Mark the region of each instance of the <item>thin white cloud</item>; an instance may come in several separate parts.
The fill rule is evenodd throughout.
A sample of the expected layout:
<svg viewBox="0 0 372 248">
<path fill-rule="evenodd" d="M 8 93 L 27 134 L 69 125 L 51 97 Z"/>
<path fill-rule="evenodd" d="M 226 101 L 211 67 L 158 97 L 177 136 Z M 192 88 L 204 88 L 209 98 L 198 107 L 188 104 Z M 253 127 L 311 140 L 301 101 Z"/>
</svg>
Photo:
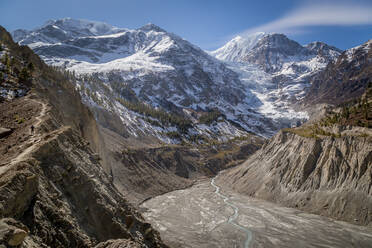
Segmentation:
<svg viewBox="0 0 372 248">
<path fill-rule="evenodd" d="M 289 33 L 298 32 L 298 30 L 303 30 L 303 28 L 311 26 L 347 26 L 372 24 L 372 5 L 359 5 L 351 3 L 333 2 L 333 4 L 327 2 L 323 3 L 317 2 L 315 3 L 302 6 L 290 12 L 281 18 L 268 23 L 245 31 L 246 34 L 259 31 L 268 32 L 278 32 Z"/>
</svg>

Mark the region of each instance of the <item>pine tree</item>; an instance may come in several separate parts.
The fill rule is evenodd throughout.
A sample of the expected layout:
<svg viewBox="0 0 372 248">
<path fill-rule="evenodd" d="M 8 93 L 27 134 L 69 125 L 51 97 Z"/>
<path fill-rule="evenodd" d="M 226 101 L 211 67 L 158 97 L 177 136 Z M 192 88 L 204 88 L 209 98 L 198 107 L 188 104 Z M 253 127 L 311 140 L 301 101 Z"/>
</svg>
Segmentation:
<svg viewBox="0 0 372 248">
<path fill-rule="evenodd" d="M 19 75 L 19 83 L 25 83 L 29 82 L 30 78 L 30 76 L 28 71 L 25 66 L 21 71 Z"/>
<path fill-rule="evenodd" d="M 27 66 L 27 69 L 30 70 L 28 71 L 32 73 L 34 70 L 34 66 L 30 61 Z"/>
<path fill-rule="evenodd" d="M 10 64 L 9 55 L 6 53 L 5 52 L 2 63 L 5 65 L 5 69 L 6 73 L 10 73 Z"/>
<path fill-rule="evenodd" d="M 15 65 L 16 61 L 14 57 L 12 57 L 9 61 L 9 71 L 12 75 L 13 73 L 13 68 Z"/>
</svg>

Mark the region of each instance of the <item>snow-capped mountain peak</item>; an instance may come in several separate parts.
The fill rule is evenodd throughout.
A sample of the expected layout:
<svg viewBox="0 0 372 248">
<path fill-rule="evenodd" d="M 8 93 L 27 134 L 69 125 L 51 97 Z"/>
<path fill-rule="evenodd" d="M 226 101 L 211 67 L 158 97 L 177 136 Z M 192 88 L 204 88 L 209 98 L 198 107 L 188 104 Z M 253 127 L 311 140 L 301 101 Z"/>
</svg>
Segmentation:
<svg viewBox="0 0 372 248">
<path fill-rule="evenodd" d="M 210 53 L 227 64 L 228 64 L 230 69 L 234 70 L 240 75 L 240 79 L 260 100 L 263 104 L 258 109 L 259 112 L 271 118 L 293 120 L 306 118 L 307 114 L 303 112 L 295 111 L 291 105 L 298 102 L 305 96 L 306 90 L 309 86 L 309 78 L 323 70 L 329 62 L 333 61 L 341 54 L 341 50 L 321 42 L 314 42 L 304 46 L 282 34 L 272 33 L 269 34 L 259 33 L 245 37 L 237 36 L 222 47 Z"/>
<path fill-rule="evenodd" d="M 345 56 L 342 57 L 344 57 L 346 56 L 346 59 L 350 62 L 356 57 L 360 56 L 362 54 L 368 54 L 372 48 L 372 39 L 363 44 L 352 48 L 345 51 L 344 54 Z"/>
<path fill-rule="evenodd" d="M 37 42 L 47 44 L 53 44 L 59 42 L 64 42 L 68 40 L 84 37 L 97 36 L 108 35 L 118 33 L 127 30 L 125 29 L 118 28 L 108 24 L 101 22 L 84 20 L 80 19 L 65 18 L 61 19 L 55 20 L 50 20 L 40 27 L 30 31 L 22 30 L 16 30 L 12 33 L 14 41 L 24 44 L 29 44 Z"/>
<path fill-rule="evenodd" d="M 283 34 L 268 34 L 261 38 L 257 43 L 241 60 L 247 62 L 258 65 L 262 68 L 267 72 L 276 72 L 282 69 L 284 63 L 289 62 L 295 62 L 305 60 L 307 60 L 311 54 L 311 51 L 310 51 L 295 41 L 292 40 Z"/>
<path fill-rule="evenodd" d="M 283 69 L 285 63 L 292 62 L 306 61 L 310 60 L 318 55 L 323 58 L 323 64 L 332 61 L 340 55 L 342 51 L 336 48 L 321 42 L 314 42 L 304 46 L 282 34 L 274 33 L 267 34 L 263 33 L 257 33 L 247 36 L 238 36 L 233 39 L 220 48 L 210 53 L 218 59 L 228 62 L 244 62 L 257 65 L 264 69 L 267 72 L 277 72 Z"/>
<path fill-rule="evenodd" d="M 162 32 L 166 33 L 166 31 L 160 27 L 152 23 L 149 23 L 145 25 L 138 29 L 143 31 L 147 32 L 145 31 L 151 31 Z"/>
<path fill-rule="evenodd" d="M 64 18 L 63 19 L 55 20 L 51 20 L 47 21 L 45 25 L 41 28 L 44 28 L 50 25 L 53 25 L 63 30 L 67 31 L 86 32 L 96 36 L 112 34 L 122 30 L 118 28 L 103 22 L 92 21 L 80 19 Z"/>
<path fill-rule="evenodd" d="M 220 48 L 216 50 L 211 52 L 211 55 L 215 56 L 216 58 L 224 61 L 237 62 L 241 61 L 250 51 L 258 42 L 261 39 L 265 36 L 265 32 L 259 32 L 249 35 L 239 35 L 237 36 Z"/>
</svg>

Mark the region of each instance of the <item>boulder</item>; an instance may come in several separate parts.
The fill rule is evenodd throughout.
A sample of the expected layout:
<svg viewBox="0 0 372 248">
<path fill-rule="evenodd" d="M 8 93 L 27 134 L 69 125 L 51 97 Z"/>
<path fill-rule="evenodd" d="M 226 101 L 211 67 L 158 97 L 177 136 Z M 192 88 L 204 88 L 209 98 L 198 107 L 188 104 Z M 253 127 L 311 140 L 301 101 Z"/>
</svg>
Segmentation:
<svg viewBox="0 0 372 248">
<path fill-rule="evenodd" d="M 18 246 L 22 244 L 29 231 L 27 227 L 21 223 L 11 218 L 4 218 L 0 220 L 0 243 L 5 244 L 12 247 Z"/>
<path fill-rule="evenodd" d="M 0 138 L 3 138 L 9 136 L 12 132 L 12 130 L 7 128 L 4 128 L 0 127 Z"/>
</svg>

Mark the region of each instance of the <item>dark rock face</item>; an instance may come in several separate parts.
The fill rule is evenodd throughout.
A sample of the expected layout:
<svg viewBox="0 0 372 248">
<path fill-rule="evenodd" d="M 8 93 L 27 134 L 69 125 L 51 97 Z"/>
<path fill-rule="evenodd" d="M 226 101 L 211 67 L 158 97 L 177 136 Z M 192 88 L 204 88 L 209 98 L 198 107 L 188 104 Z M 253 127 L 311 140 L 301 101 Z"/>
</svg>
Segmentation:
<svg viewBox="0 0 372 248">
<path fill-rule="evenodd" d="M 86 143 L 69 128 L 50 141 L 41 146 L 35 153 L 33 157 L 38 161 L 37 171 L 34 173 L 40 176 L 38 193 L 32 205 L 24 215 L 24 223 L 31 229 L 31 234 L 42 238 L 45 243 L 53 242 L 59 246 L 89 246 L 97 241 L 119 238 L 139 239 L 150 247 L 155 247 L 159 245 L 159 240 L 154 239 L 158 233 L 151 229 L 145 237 L 141 229 L 152 228 L 143 222 L 142 218 L 113 186 L 97 160 L 95 155 L 87 151 Z M 72 154 L 69 149 L 75 150 Z M 132 216 L 129 222 L 128 215 Z M 63 233 L 67 235 L 58 235 Z"/>
<path fill-rule="evenodd" d="M 370 137 L 347 136 L 340 138 L 325 137 L 320 139 L 302 137 L 291 133 L 282 131 L 274 137 L 260 150 L 248 159 L 244 164 L 222 174 L 219 181 L 239 192 L 263 199 L 280 203 L 290 207 L 295 207 L 307 211 L 347 221 L 366 225 L 372 222 L 372 182 L 371 178 L 372 168 L 372 141 Z"/>
<path fill-rule="evenodd" d="M 34 174 L 26 164 L 20 164 L 18 172 L 10 171 L 6 176 L 2 176 L 0 179 L 2 186 L 0 189 L 1 194 L 0 199 L 2 203 L 0 207 L 1 217 L 5 217 L 20 218 L 28 208 L 37 193 L 38 189 L 38 176 Z"/>
<path fill-rule="evenodd" d="M 72 130 L 68 128 L 57 132 L 48 141 L 43 141 L 33 154 L 33 158 L 20 164 L 15 164 L 9 171 L 1 175 L 1 179 L 8 182 L 0 187 L 7 194 L 2 194 L 1 200 L 3 208 L 0 212 L 1 216 L 7 218 L 12 217 L 17 219 L 29 229 L 29 237 L 35 244 L 57 247 L 90 247 L 97 242 L 102 242 L 108 239 L 124 238 L 135 240 L 150 247 L 161 247 L 162 245 L 157 233 L 150 225 L 145 223 L 140 215 L 113 186 L 94 155 L 90 150 L 85 141 Z"/>
<path fill-rule="evenodd" d="M 361 96 L 364 92 L 369 82 L 371 82 L 372 74 L 372 42 L 370 41 L 360 46 L 346 51 L 333 63 L 330 63 L 324 71 L 314 77 L 311 81 L 311 86 L 304 101 L 309 104 L 316 103 L 321 103 L 338 104 Z"/>
<path fill-rule="evenodd" d="M 98 244 L 95 248 L 139 248 L 143 247 L 139 243 L 128 240 L 122 239 L 119 239 L 115 240 L 111 240 L 104 242 Z"/>
<path fill-rule="evenodd" d="M 271 73 L 280 70 L 283 63 L 291 57 L 297 56 L 298 57 L 304 57 L 309 56 L 313 54 L 311 51 L 292 40 L 288 39 L 285 35 L 281 34 L 265 35 L 252 49 L 252 51 L 242 60 L 261 66 L 267 72 Z"/>
<path fill-rule="evenodd" d="M 313 42 L 306 45 L 305 47 L 311 51 L 313 53 L 314 53 L 331 61 L 338 57 L 343 51 L 333 46 L 331 46 L 325 43 L 316 41 L 318 42 Z"/>
</svg>

